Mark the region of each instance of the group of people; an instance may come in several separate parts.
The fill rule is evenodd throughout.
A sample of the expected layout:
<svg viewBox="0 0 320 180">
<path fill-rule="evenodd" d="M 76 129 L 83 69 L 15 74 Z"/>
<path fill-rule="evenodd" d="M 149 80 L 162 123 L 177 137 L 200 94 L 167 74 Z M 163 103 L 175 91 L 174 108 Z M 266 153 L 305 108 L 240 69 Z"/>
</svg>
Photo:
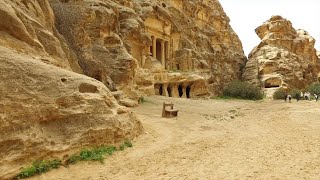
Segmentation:
<svg viewBox="0 0 320 180">
<path fill-rule="evenodd" d="M 295 97 L 297 101 L 302 100 L 307 100 L 311 101 L 311 93 L 309 92 L 300 92 L 300 94 L 298 93 L 295 94 Z M 292 94 L 286 94 L 285 97 L 285 101 L 291 103 L 292 96 L 290 95 Z M 318 101 L 319 96 L 316 94 L 313 95 L 315 100 Z"/>
</svg>

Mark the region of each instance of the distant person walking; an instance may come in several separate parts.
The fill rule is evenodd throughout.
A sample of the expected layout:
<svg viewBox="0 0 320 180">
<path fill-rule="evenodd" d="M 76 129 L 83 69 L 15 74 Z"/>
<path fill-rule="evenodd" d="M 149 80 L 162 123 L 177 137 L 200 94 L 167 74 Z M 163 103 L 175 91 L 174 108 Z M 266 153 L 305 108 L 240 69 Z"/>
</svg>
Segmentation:
<svg viewBox="0 0 320 180">
<path fill-rule="evenodd" d="M 308 100 L 308 95 L 306 91 L 304 94 L 304 99 L 307 100 Z"/>
<path fill-rule="evenodd" d="M 284 98 L 285 102 L 287 102 L 288 94 L 286 92 Z"/>
<path fill-rule="evenodd" d="M 315 100 L 318 101 L 318 95 L 316 94 L 314 94 Z"/>
<path fill-rule="evenodd" d="M 290 94 L 287 95 L 289 103 L 291 103 L 291 100 L 292 98 Z"/>
</svg>

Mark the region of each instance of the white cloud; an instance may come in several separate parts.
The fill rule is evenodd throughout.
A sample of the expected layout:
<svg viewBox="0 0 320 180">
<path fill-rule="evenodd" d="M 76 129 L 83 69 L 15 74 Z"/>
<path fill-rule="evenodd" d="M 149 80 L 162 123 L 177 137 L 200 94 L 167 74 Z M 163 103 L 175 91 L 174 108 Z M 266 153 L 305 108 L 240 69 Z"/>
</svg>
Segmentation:
<svg viewBox="0 0 320 180">
<path fill-rule="evenodd" d="M 316 49 L 320 51 L 320 9 L 319 11 L 320 4 L 319 0 L 306 0 L 302 1 L 288 0 L 220 0 L 224 10 L 229 17 L 231 21 L 231 25 L 234 30 L 240 38 L 244 48 L 245 54 L 249 54 L 250 52 L 260 41 L 254 30 L 264 22 L 268 20 L 272 15 L 280 15 L 285 18 L 291 21 L 295 29 L 303 29 L 309 32 L 311 36 L 316 39 Z"/>
</svg>

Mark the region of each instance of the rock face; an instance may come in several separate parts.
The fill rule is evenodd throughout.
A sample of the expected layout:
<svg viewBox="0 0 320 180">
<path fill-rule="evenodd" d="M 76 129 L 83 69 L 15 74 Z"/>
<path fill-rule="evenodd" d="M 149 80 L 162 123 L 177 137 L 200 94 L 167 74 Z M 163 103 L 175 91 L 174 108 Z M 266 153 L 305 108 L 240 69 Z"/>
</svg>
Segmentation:
<svg viewBox="0 0 320 180">
<path fill-rule="evenodd" d="M 209 1 L 197 0 L 193 1 L 185 0 L 138 0 L 72 1 L 66 1 L 50 0 L 57 20 L 56 26 L 77 54 L 82 68 L 85 74 L 102 82 L 108 86 L 106 77 L 110 77 L 115 84 L 116 89 L 124 91 L 126 95 L 134 99 L 140 98 L 141 94 L 158 94 L 176 97 L 194 97 L 206 94 L 220 92 L 224 84 L 241 77 L 241 69 L 246 61 L 239 38 L 230 27 L 228 18 L 217 0 Z M 178 71 L 180 79 L 172 78 Z"/>
<path fill-rule="evenodd" d="M 279 16 L 273 16 L 272 18 L 256 29 L 256 33 L 262 41 L 258 46 L 253 49 L 249 56 L 249 59 L 244 70 L 243 79 L 247 81 L 263 88 L 268 91 L 278 87 L 291 88 L 303 88 L 307 85 L 318 81 L 320 66 L 319 58 L 318 58 L 314 47 L 315 41 L 305 30 L 295 30 L 292 26 L 291 22 Z"/>
<path fill-rule="evenodd" d="M 12 177 L 23 166 L 29 165 L 32 161 L 41 158 L 49 159 L 51 155 L 66 153 L 68 151 L 95 145 L 117 143 L 126 139 L 132 139 L 142 132 L 142 125 L 135 115 L 126 108 L 119 105 L 108 88 L 99 81 L 80 74 L 82 70 L 78 64 L 77 56 L 67 44 L 63 37 L 59 34 L 54 25 L 54 16 L 48 1 L 44 0 L 27 1 L 13 0 L 5 0 L 0 2 L 0 95 L 0 157 L 0 179 L 6 179 Z"/>
<path fill-rule="evenodd" d="M 142 125 L 133 113 L 119 104 L 132 107 L 137 105 L 137 100 L 143 95 L 157 94 L 166 96 L 191 98 L 221 91 L 224 85 L 234 79 L 240 78 L 242 68 L 246 60 L 239 39 L 230 27 L 228 18 L 217 0 L 58 0 L 1 0 L 0 5 L 0 148 L 0 179 L 10 178 L 22 167 L 34 160 L 62 154 L 72 150 L 100 144 L 117 143 L 127 138 L 132 139 L 143 131 Z"/>
</svg>

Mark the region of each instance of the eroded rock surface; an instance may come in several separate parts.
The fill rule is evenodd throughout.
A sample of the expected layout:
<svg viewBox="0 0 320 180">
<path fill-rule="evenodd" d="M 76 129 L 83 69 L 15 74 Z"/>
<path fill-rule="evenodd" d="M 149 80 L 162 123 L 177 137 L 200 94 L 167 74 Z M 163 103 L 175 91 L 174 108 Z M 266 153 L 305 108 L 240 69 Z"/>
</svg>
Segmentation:
<svg viewBox="0 0 320 180">
<path fill-rule="evenodd" d="M 220 92 L 225 84 L 241 77 L 241 69 L 246 61 L 240 41 L 229 25 L 229 20 L 217 0 L 108 0 L 2 0 L 0 4 L 0 122 L 0 179 L 11 177 L 22 167 L 37 159 L 63 153 L 78 148 L 100 144 L 116 143 L 126 138 L 133 138 L 143 131 L 139 120 L 126 108 L 119 105 L 118 101 L 127 106 L 136 106 L 139 98 L 143 95 L 157 94 L 166 96 L 190 98 Z"/>
<path fill-rule="evenodd" d="M 0 163 L 0 179 L 15 172 L 22 166 L 27 164 L 36 159 L 44 157 L 46 159 L 53 153 L 62 153 L 72 149 L 101 144 L 109 144 L 118 143 L 124 139 L 132 139 L 142 132 L 142 126 L 140 122 L 134 114 L 124 107 L 119 105 L 109 90 L 100 82 L 91 78 L 40 62 L 27 55 L 20 54 L 0 46 L 0 91 L 1 95 L 0 108 L 0 145 L 1 149 L 0 154 L 1 158 Z"/>
<path fill-rule="evenodd" d="M 119 105 L 117 101 L 106 86 L 100 82 L 87 76 L 81 75 L 82 71 L 78 63 L 78 59 L 76 55 L 56 29 L 54 22 L 55 18 L 52 10 L 47 0 L 36 0 L 32 1 L 18 0 L 2 0 L 0 4 L 0 111 L 0 179 L 6 179 L 15 175 L 22 166 L 27 166 L 34 160 L 42 158 L 47 159 L 54 155 L 62 154 L 72 150 L 94 145 L 118 143 L 126 139 L 132 139 L 142 132 L 142 125 L 135 115 L 126 108 Z"/>
<path fill-rule="evenodd" d="M 241 75 L 241 69 L 246 61 L 239 38 L 233 31 L 229 24 L 229 19 L 224 12 L 218 0 L 211 1 L 167 0 L 135 0 L 117 1 L 113 0 L 95 1 L 66 1 L 50 0 L 56 16 L 58 29 L 67 40 L 70 46 L 77 52 L 81 67 L 86 75 L 101 81 L 108 86 L 104 77 L 110 77 L 115 84 L 118 90 L 122 90 L 130 98 L 137 99 L 143 94 L 157 94 L 159 85 L 165 88 L 171 86 L 176 88 L 180 86 L 191 87 L 192 98 L 200 95 L 220 92 L 224 85 L 234 79 L 238 79 Z M 158 75 L 164 77 L 179 71 L 185 80 L 191 75 L 199 75 L 191 81 L 171 81 L 167 78 L 157 79 Z M 176 94 L 171 92 L 162 92 L 163 95 Z M 200 84 L 199 89 L 196 84 Z"/>
<path fill-rule="evenodd" d="M 266 90 L 280 87 L 289 88 L 304 88 L 305 86 L 318 81 L 320 67 L 319 60 L 314 47 L 316 41 L 304 30 L 295 30 L 292 26 L 291 22 L 279 16 L 273 16 L 272 18 L 256 29 L 256 33 L 262 41 L 258 46 L 253 49 L 249 56 L 249 59 L 244 70 L 243 79 L 251 83 L 266 89 Z"/>
</svg>

